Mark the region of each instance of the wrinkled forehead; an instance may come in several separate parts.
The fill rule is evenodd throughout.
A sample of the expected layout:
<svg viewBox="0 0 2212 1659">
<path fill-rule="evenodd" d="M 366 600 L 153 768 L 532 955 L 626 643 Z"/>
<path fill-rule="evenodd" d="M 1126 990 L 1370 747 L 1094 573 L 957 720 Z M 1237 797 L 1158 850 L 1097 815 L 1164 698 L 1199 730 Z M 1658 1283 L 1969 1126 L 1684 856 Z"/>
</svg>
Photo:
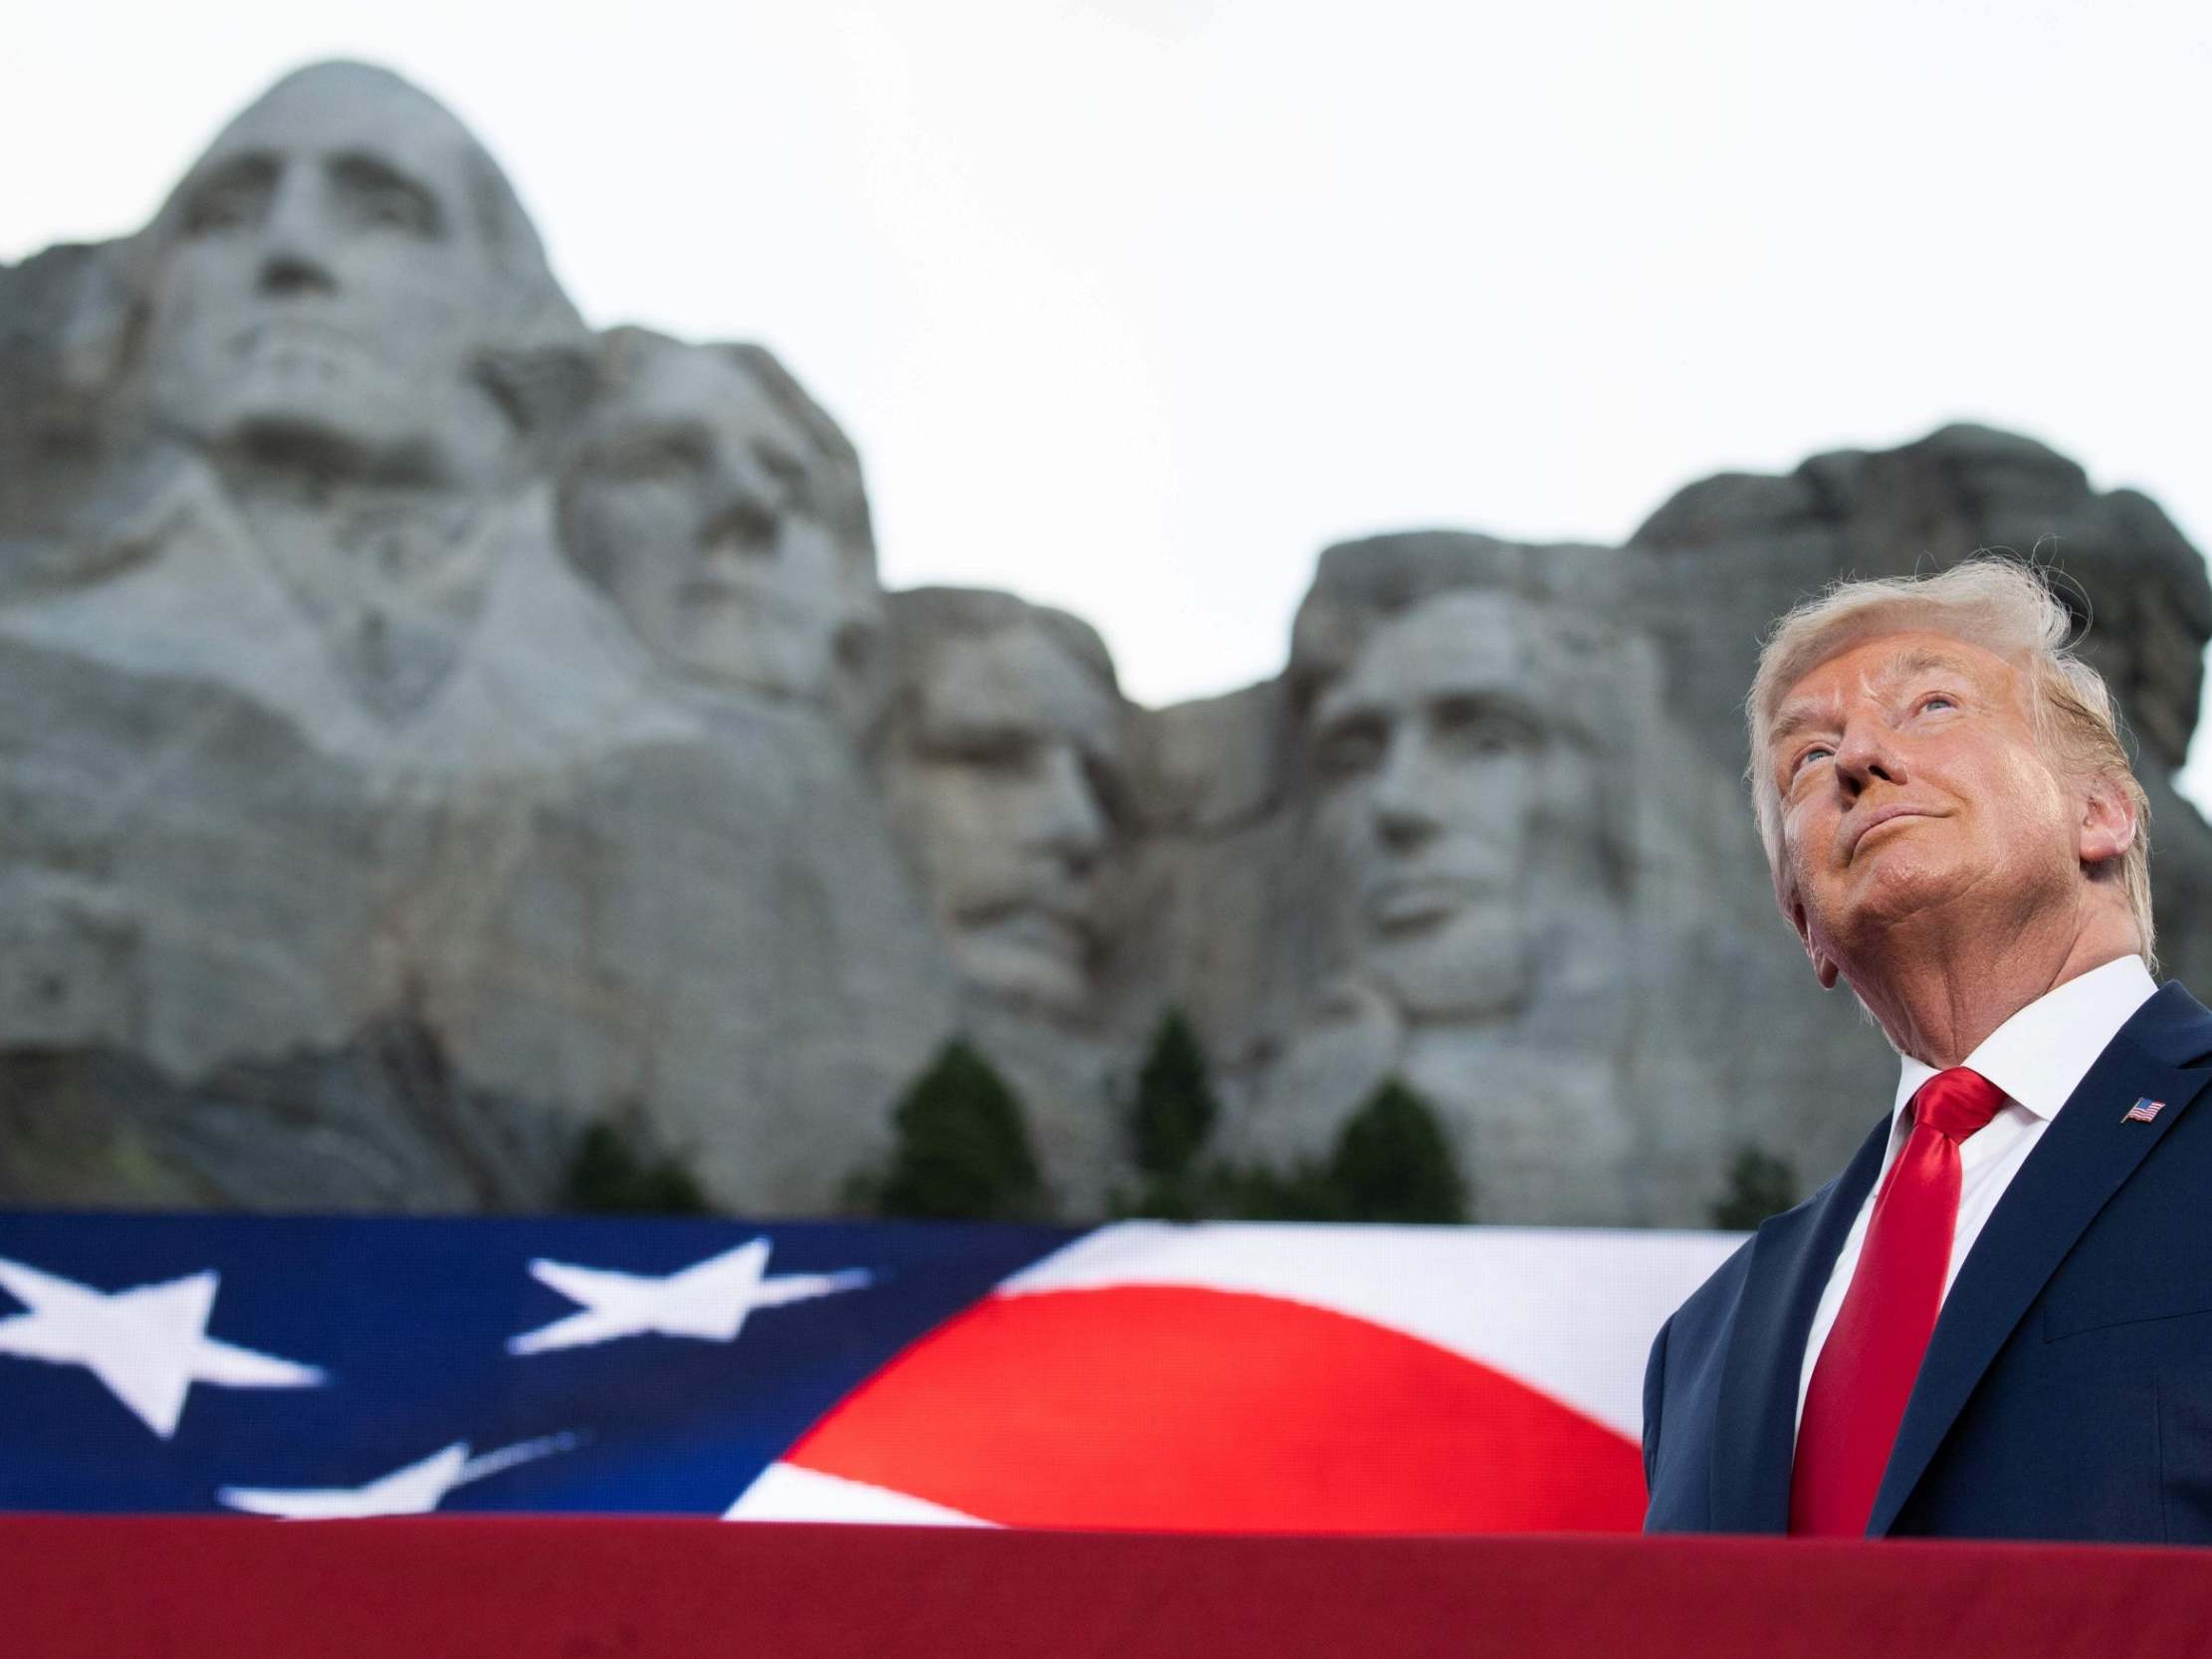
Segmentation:
<svg viewBox="0 0 2212 1659">
<path fill-rule="evenodd" d="M 1111 695 L 1090 670 L 1033 623 L 1017 623 L 986 634 L 949 636 L 926 653 L 917 692 L 920 734 L 927 740 L 954 741 L 980 732 L 1014 733 L 1041 739 L 1069 741 L 1089 755 L 1110 756 L 1118 748 L 1119 710 Z"/>
<path fill-rule="evenodd" d="M 457 228 L 473 227 L 475 220 L 467 211 L 472 165 L 496 169 L 485 151 L 452 114 L 430 98 L 395 78 L 360 69 L 329 65 L 285 80 L 244 111 L 224 129 L 187 174 L 184 188 L 251 158 L 280 164 L 355 155 L 370 158 L 421 186 L 440 202 Z"/>
<path fill-rule="evenodd" d="M 1464 593 L 1435 598 L 1374 628 L 1351 667 L 1324 692 L 1316 706 L 1317 721 L 1333 720 L 1353 711 L 1402 711 L 1449 697 L 1533 697 L 1538 664 L 1535 643 L 1543 620 L 1535 607 L 1508 594 Z"/>
<path fill-rule="evenodd" d="M 1839 720 L 1855 699 L 1892 697 L 1924 681 L 1954 678 L 1987 689 L 2026 698 L 2027 678 L 2014 663 L 1968 640 L 1932 630 L 1912 630 L 1871 634 L 1843 642 L 1789 685 L 1774 703 L 1769 742 L 1778 742 L 1811 722 Z"/>
</svg>

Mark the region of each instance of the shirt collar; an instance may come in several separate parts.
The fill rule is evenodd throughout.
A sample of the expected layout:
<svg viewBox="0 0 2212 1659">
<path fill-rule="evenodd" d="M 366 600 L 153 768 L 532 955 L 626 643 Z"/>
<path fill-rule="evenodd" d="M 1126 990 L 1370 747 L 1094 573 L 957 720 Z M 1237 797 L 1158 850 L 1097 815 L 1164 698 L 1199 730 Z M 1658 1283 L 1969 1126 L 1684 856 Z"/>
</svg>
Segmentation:
<svg viewBox="0 0 2212 1659">
<path fill-rule="evenodd" d="M 2141 956 L 2129 954 L 2072 978 L 2014 1013 L 1961 1063 L 2000 1087 L 2009 1099 L 2044 1121 L 2054 1118 L 2118 1031 L 2157 988 Z M 1911 1098 L 1937 1069 L 1904 1055 L 1892 1116 L 1893 1132 Z"/>
</svg>

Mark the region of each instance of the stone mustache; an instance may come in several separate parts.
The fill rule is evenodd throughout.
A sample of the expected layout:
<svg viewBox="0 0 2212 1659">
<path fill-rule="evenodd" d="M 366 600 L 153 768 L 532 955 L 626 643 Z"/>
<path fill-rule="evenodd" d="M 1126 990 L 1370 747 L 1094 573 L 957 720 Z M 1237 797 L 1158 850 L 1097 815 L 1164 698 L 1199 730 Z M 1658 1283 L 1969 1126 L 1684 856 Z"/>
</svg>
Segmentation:
<svg viewBox="0 0 2212 1659">
<path fill-rule="evenodd" d="M 498 164 L 444 107 L 386 71 L 329 63 L 288 76 L 229 125 L 138 235 L 0 268 L 0 1201 L 473 1209 L 545 1205 L 583 1124 L 622 1111 L 690 1158 L 718 1202 L 755 1213 L 821 1211 L 888 1145 L 890 1105 L 952 1034 L 967 1034 L 1014 1081 L 1062 1212 L 1092 1215 L 1131 1173 L 1121 1115 L 1148 1034 L 1175 1008 L 1204 1034 L 1223 1097 L 1219 1154 L 1277 1161 L 1313 1155 L 1385 1079 L 1408 1080 L 1438 1108 L 1484 1220 L 1701 1225 L 1736 1147 L 1764 1144 L 1815 1168 L 1840 1160 L 1864 1126 L 1830 1099 L 1834 1079 L 1879 1072 L 1880 1043 L 1850 1006 L 1814 995 L 1773 906 L 1742 792 L 1738 704 L 1763 622 L 1837 573 L 1904 570 L 1990 545 L 2054 545 L 2098 613 L 2090 651 L 2125 703 L 2153 803 L 2161 941 L 2181 974 L 2212 978 L 2212 834 L 2171 786 L 2194 726 L 2212 605 L 2202 560 L 2149 500 L 2092 490 L 2079 467 L 2024 437 L 1953 427 L 1892 453 L 1820 455 L 1785 478 L 1725 476 L 1687 487 L 1622 547 L 1522 545 L 1458 531 L 1385 535 L 1325 551 L 1276 680 L 1163 711 L 1133 707 L 1089 626 L 1001 592 L 881 590 L 859 459 L 837 426 L 767 350 L 584 326 Z"/>
</svg>

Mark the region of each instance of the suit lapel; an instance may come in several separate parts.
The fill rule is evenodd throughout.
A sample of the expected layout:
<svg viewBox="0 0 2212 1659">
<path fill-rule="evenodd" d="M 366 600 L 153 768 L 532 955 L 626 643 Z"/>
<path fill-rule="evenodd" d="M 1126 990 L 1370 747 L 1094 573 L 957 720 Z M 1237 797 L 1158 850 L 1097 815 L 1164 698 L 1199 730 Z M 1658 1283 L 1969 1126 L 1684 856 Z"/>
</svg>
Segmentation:
<svg viewBox="0 0 2212 1659">
<path fill-rule="evenodd" d="M 1842 1174 L 1822 1195 L 1763 1224 L 1755 1237 L 1724 1359 L 1711 1481 L 1711 1530 L 1726 1533 L 1781 1533 L 1787 1529 L 1798 1386 L 1810 1325 L 1846 1236 L 1880 1170 L 1891 1129 L 1886 1113 Z"/>
<path fill-rule="evenodd" d="M 2056 1117 L 2002 1197 L 1945 1299 L 1870 1518 L 1869 1536 L 1886 1535 L 1985 1370 L 2091 1221 L 2212 1078 L 2212 1070 L 2185 1067 L 2212 1048 L 2212 1017 L 2176 983 L 2168 983 L 2123 1026 Z M 2149 1124 L 2123 1122 L 2128 1107 L 2142 1097 L 2167 1103 Z"/>
</svg>

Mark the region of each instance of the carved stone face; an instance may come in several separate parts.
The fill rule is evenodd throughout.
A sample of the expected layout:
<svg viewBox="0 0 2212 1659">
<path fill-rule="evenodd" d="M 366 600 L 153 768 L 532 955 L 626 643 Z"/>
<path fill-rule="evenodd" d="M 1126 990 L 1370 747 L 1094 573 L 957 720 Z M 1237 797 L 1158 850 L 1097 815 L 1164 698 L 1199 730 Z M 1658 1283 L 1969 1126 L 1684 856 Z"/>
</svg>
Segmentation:
<svg viewBox="0 0 2212 1659">
<path fill-rule="evenodd" d="M 287 79 L 242 114 L 194 166 L 158 227 L 164 239 L 151 274 L 146 349 L 153 412 L 166 424 L 208 448 L 244 447 L 353 472 L 438 483 L 475 481 L 498 469 L 510 440 L 510 426 L 472 371 L 489 335 L 501 285 L 472 188 L 472 166 L 491 166 L 453 116 L 396 78 L 354 65 L 324 65 Z"/>
<path fill-rule="evenodd" d="M 711 347 L 641 341 L 624 384 L 594 419 L 561 491 L 561 532 L 573 559 L 604 586 L 641 641 L 680 671 L 713 681 L 816 701 L 826 699 L 843 656 L 850 655 L 867 590 L 857 590 L 824 510 L 825 479 L 808 440 L 736 359 Z"/>
<path fill-rule="evenodd" d="M 1530 629 L 1541 622 L 1527 606 L 1505 595 L 1465 593 L 1436 598 L 1375 628 L 1352 667 L 1317 698 L 1310 726 L 1320 828 L 1342 871 L 1355 957 L 1409 1013 L 1433 1017 L 1475 1017 L 1507 1012 L 1525 996 L 1531 971 L 1527 875 L 1548 723 L 1533 676 Z"/>
<path fill-rule="evenodd" d="M 1040 627 L 1022 622 L 989 634 L 948 636 L 931 649 L 886 765 L 893 821 L 909 846 L 961 971 L 971 982 L 1008 998 L 1063 1012 L 1078 1012 L 1090 993 L 1101 942 L 1099 876 L 1109 846 L 1120 713 L 1105 686 Z"/>
</svg>

